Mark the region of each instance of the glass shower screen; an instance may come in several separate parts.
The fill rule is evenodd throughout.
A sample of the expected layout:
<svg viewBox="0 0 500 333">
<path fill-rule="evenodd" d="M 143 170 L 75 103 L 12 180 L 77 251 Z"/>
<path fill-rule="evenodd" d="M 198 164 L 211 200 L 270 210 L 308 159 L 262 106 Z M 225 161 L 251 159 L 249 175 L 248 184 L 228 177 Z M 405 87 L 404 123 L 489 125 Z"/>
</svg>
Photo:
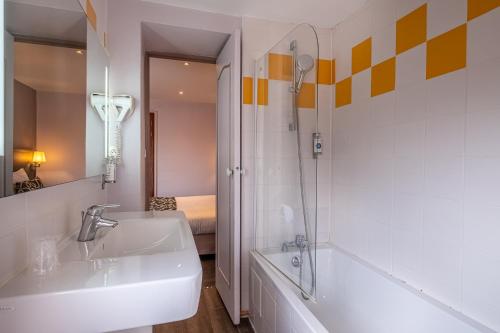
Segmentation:
<svg viewBox="0 0 500 333">
<path fill-rule="evenodd" d="M 255 115 L 255 184 L 256 188 L 255 207 L 255 247 L 257 251 L 301 289 L 305 298 L 314 297 L 315 291 L 316 269 L 317 182 L 317 160 L 314 155 L 313 138 L 318 129 L 317 73 L 318 43 L 316 31 L 309 25 L 303 24 L 298 26 L 256 62 L 255 77 L 256 110 Z"/>
</svg>

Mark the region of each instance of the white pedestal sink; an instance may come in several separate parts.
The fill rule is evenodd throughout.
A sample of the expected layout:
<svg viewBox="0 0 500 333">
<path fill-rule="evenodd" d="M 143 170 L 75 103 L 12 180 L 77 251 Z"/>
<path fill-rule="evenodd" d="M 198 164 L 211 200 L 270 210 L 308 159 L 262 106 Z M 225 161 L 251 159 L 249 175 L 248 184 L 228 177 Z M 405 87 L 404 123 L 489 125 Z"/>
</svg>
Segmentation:
<svg viewBox="0 0 500 333">
<path fill-rule="evenodd" d="M 0 327 L 2 332 L 107 332 L 142 327 L 141 331 L 146 331 L 151 325 L 181 320 L 191 317 L 196 313 L 200 296 L 202 269 L 189 225 L 182 212 L 142 212 L 110 214 L 109 216 L 119 221 L 119 226 L 99 233 L 94 241 L 82 243 L 76 241 L 77 232 L 61 244 L 59 254 L 60 265 L 56 270 L 44 276 L 37 276 L 28 268 L 0 289 Z"/>
</svg>

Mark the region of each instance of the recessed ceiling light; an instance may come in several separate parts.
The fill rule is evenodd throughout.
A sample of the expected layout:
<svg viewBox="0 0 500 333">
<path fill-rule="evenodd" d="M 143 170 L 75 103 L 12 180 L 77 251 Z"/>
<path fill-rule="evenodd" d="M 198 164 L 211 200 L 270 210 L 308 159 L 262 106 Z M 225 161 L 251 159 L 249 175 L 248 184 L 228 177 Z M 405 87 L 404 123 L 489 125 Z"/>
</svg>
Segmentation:
<svg viewBox="0 0 500 333">
<path fill-rule="evenodd" d="M 184 62 L 184 66 L 188 66 L 191 64 L 188 62 Z"/>
<path fill-rule="evenodd" d="M 182 91 L 177 92 L 180 94 L 178 95 L 183 95 L 185 93 Z"/>
<path fill-rule="evenodd" d="M 76 53 L 80 55 L 83 55 L 84 53 L 84 51 L 82 50 L 77 50 Z"/>
</svg>

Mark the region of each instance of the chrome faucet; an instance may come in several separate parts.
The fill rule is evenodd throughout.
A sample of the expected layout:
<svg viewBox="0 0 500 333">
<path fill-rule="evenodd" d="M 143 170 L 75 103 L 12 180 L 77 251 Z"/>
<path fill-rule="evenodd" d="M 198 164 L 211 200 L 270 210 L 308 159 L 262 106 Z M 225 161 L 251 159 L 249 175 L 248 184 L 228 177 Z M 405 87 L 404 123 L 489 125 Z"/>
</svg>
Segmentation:
<svg viewBox="0 0 500 333">
<path fill-rule="evenodd" d="M 289 248 L 297 248 L 301 251 L 302 251 L 307 247 L 308 243 L 304 235 L 298 234 L 296 236 L 294 241 L 286 242 L 286 241 L 282 243 L 281 250 L 283 252 L 288 252 Z"/>
<path fill-rule="evenodd" d="M 82 226 L 78 237 L 78 241 L 82 242 L 91 241 L 95 238 L 97 230 L 101 228 L 108 227 L 115 228 L 118 224 L 118 222 L 110 219 L 106 219 L 101 216 L 105 208 L 115 208 L 121 206 L 117 204 L 105 204 L 103 205 L 94 205 L 88 208 L 86 212 L 82 211 Z"/>
</svg>

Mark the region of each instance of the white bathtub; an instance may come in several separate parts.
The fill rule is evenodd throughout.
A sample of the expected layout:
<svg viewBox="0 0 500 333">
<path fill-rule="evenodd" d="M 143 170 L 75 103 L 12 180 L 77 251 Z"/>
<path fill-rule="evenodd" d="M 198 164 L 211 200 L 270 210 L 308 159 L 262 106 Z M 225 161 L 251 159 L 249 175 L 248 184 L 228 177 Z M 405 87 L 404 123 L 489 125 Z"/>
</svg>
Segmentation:
<svg viewBox="0 0 500 333">
<path fill-rule="evenodd" d="M 297 333 L 320 332 L 349 333 L 477 333 L 492 333 L 493 331 L 451 309 L 384 273 L 334 247 L 326 246 L 316 250 L 317 266 L 317 292 L 315 301 L 306 301 L 301 297 L 299 289 L 270 264 L 263 256 L 255 252 L 251 253 L 250 318 L 256 333 L 278 332 Z M 291 269 L 291 274 L 297 274 L 297 269 L 293 269 L 290 263 L 290 253 L 272 253 L 265 255 L 282 269 Z"/>
</svg>

